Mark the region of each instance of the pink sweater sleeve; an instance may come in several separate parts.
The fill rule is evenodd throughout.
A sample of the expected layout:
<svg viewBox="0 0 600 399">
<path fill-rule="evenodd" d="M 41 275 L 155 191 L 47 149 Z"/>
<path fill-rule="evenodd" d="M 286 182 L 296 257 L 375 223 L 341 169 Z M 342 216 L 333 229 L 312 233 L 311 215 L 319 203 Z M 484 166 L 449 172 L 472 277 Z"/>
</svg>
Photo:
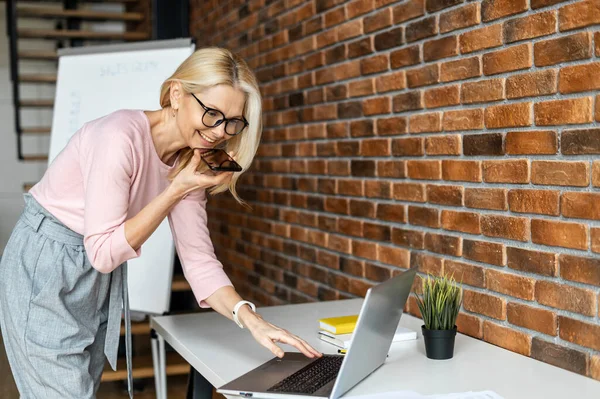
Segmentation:
<svg viewBox="0 0 600 399">
<path fill-rule="evenodd" d="M 172 209 L 169 215 L 169 220 L 179 258 L 181 262 L 184 274 L 190 285 L 200 307 L 206 308 L 211 307 L 204 301 L 222 286 L 232 286 L 231 282 L 224 271 L 221 263 L 217 260 L 207 227 L 206 198 L 204 190 L 198 190 L 189 194 Z"/>
<path fill-rule="evenodd" d="M 140 256 L 141 250 L 134 251 L 125 238 L 124 227 L 129 206 L 129 197 L 131 181 L 133 173 L 133 148 L 126 136 L 115 132 L 99 132 L 91 143 L 82 148 L 80 142 L 81 169 L 85 194 L 84 217 L 84 245 L 89 259 L 93 267 L 103 273 L 109 273 L 127 260 Z"/>
</svg>

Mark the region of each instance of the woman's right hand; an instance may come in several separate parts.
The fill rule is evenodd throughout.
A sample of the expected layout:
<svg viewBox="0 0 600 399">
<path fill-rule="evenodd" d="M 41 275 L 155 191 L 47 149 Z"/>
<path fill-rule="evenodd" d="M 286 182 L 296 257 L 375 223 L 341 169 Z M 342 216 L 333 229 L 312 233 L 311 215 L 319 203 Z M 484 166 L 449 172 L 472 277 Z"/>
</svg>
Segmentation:
<svg viewBox="0 0 600 399">
<path fill-rule="evenodd" d="M 171 183 L 171 188 L 181 197 L 195 190 L 208 188 L 223 184 L 227 184 L 233 176 L 233 172 L 222 172 L 218 173 L 212 172 L 209 168 L 208 172 L 202 173 L 198 172 L 197 170 L 201 162 L 200 151 L 199 149 L 194 149 L 194 154 L 187 166 L 175 177 Z"/>
</svg>

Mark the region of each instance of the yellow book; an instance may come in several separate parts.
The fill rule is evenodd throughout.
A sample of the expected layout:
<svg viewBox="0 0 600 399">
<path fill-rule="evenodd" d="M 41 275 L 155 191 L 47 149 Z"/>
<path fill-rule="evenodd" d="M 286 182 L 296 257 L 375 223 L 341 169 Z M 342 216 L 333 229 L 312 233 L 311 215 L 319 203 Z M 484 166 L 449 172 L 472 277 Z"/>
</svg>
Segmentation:
<svg viewBox="0 0 600 399">
<path fill-rule="evenodd" d="M 358 315 L 351 315 L 347 316 L 335 317 L 328 318 L 324 318 L 319 320 L 320 324 L 320 329 L 327 331 L 334 334 L 345 334 L 352 333 L 355 328 L 358 319 Z"/>
</svg>

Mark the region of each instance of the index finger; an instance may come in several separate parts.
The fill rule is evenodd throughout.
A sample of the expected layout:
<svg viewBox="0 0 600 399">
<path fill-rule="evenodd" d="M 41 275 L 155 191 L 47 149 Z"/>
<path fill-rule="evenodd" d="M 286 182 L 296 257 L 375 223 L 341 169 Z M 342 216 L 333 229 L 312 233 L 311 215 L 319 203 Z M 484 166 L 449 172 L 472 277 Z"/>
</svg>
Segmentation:
<svg viewBox="0 0 600 399">
<path fill-rule="evenodd" d="M 284 333 L 283 332 L 279 338 L 278 338 L 280 342 L 291 345 L 292 346 L 296 348 L 306 356 L 312 358 L 316 356 L 313 352 L 311 352 L 308 348 L 304 346 L 304 344 L 294 337 L 290 335 Z"/>
</svg>

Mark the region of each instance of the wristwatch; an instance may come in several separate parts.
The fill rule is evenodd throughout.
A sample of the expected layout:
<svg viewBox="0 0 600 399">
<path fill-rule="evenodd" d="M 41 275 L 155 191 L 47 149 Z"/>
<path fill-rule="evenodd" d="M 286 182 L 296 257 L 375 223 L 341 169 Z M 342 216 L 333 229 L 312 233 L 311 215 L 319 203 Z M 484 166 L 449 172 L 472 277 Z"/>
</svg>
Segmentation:
<svg viewBox="0 0 600 399">
<path fill-rule="evenodd" d="M 237 303 L 234 307 L 232 313 L 233 319 L 236 324 L 241 328 L 243 329 L 244 327 L 238 318 L 238 312 L 240 307 L 246 304 L 249 305 L 253 312 L 255 312 L 256 308 L 256 306 L 252 303 L 248 301 L 244 300 L 242 300 Z"/>
</svg>

